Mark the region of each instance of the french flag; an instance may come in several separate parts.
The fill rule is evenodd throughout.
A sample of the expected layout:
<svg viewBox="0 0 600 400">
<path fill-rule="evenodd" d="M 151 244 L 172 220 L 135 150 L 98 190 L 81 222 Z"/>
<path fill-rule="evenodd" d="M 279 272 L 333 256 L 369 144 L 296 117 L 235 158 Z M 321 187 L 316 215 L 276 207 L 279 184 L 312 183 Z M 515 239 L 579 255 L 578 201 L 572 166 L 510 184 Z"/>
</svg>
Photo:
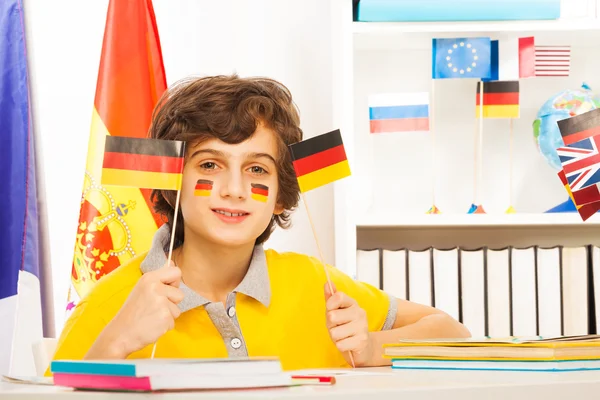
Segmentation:
<svg viewBox="0 0 600 400">
<path fill-rule="evenodd" d="M 36 373 L 32 345 L 43 338 L 42 309 L 40 278 L 40 250 L 38 216 L 38 200 L 36 182 L 35 157 L 31 117 L 22 0 L 1 0 L 0 6 L 0 101 L 0 180 L 3 188 L 0 200 L 0 325 L 0 374 L 23 375 L 32 375 Z"/>
<path fill-rule="evenodd" d="M 371 95 L 368 100 L 369 106 L 370 133 L 374 134 L 383 133 L 415 131 L 429 131 L 429 92 L 418 92 L 416 93 L 387 93 Z"/>
</svg>

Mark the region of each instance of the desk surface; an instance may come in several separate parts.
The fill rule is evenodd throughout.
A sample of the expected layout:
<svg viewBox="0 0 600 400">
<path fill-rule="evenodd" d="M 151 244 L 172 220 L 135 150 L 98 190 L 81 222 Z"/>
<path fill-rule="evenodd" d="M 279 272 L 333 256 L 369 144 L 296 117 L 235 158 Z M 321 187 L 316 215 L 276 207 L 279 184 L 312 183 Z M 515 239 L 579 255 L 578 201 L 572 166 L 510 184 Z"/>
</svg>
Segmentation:
<svg viewBox="0 0 600 400">
<path fill-rule="evenodd" d="M 371 400 L 385 400 L 389 399 L 416 400 L 432 399 L 436 396 L 443 396 L 444 400 L 493 399 L 522 399 L 541 398 L 545 400 L 584 399 L 597 399 L 600 392 L 600 371 L 560 372 L 551 373 L 533 372 L 487 371 L 458 371 L 410 370 L 394 371 L 388 368 L 373 368 L 348 371 L 337 376 L 337 384 L 330 386 L 306 386 L 282 388 L 246 390 L 139 394 L 115 393 L 110 394 L 112 400 L 153 397 L 168 400 L 173 399 L 230 399 L 234 400 L 251 399 L 307 399 L 316 400 L 327 399 L 362 400 L 370 396 Z M 58 387 L 2 383 L 0 385 L 0 398 L 5 399 L 37 400 L 64 399 L 81 400 L 106 398 L 107 394 L 100 392 L 74 391 Z"/>
</svg>

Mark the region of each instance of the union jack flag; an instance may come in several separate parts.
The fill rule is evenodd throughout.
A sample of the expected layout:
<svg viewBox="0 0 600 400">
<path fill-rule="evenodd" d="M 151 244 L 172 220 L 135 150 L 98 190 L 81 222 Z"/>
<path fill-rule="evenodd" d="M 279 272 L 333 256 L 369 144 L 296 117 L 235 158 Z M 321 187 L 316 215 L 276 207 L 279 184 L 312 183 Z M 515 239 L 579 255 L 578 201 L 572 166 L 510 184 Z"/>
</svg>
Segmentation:
<svg viewBox="0 0 600 400">
<path fill-rule="evenodd" d="M 569 185 L 572 191 L 575 192 L 592 185 L 600 183 L 600 156 L 599 152 L 600 144 L 600 134 L 592 137 L 581 140 L 557 149 L 557 152 Z"/>
</svg>

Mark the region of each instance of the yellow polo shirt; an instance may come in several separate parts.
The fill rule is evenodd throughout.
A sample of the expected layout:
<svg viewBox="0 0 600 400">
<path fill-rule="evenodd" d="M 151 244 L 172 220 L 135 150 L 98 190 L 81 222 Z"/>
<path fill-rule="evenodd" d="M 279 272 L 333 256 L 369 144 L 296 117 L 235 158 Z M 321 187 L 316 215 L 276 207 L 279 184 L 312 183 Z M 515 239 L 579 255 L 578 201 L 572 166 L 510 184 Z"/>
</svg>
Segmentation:
<svg viewBox="0 0 600 400">
<path fill-rule="evenodd" d="M 175 323 L 175 328 L 158 339 L 155 358 L 206 358 L 244 356 L 278 356 L 285 370 L 311 368 L 335 368 L 349 366 L 330 338 L 326 325 L 324 286 L 326 278 L 322 264 L 314 258 L 296 253 L 279 253 L 256 245 L 247 274 L 238 287 L 228 295 L 226 305 L 220 302 L 212 303 L 181 283 L 185 298 L 179 305 L 182 313 Z M 143 273 L 162 267 L 166 261 L 164 245 L 169 236 L 164 226 L 156 234 L 150 251 L 137 257 L 104 277 L 78 305 L 66 323 L 59 340 L 54 359 L 82 359 L 100 333 L 116 314 Z M 325 266 L 337 289 L 355 299 L 366 312 L 370 331 L 393 328 L 398 303 L 393 297 L 368 284 L 354 280 L 334 267 Z M 127 358 L 150 358 L 153 345 L 151 344 L 132 354 Z"/>
</svg>

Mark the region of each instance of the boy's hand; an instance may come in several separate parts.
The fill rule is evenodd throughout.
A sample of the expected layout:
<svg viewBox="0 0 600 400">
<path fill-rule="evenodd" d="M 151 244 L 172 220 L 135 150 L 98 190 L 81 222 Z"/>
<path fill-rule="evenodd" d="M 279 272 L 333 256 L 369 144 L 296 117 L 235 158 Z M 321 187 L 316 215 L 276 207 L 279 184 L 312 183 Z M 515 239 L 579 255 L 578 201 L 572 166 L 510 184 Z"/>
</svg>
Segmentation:
<svg viewBox="0 0 600 400">
<path fill-rule="evenodd" d="M 181 279 L 181 270 L 172 263 L 154 271 L 146 273 L 140 278 L 123 305 L 111 322 L 104 329 L 86 356 L 86 358 L 124 358 L 150 344 L 154 343 L 168 331 L 174 328 L 175 319 L 179 317 L 180 311 L 177 304 L 182 301 L 184 296 L 179 286 Z"/>
<path fill-rule="evenodd" d="M 373 354 L 373 347 L 371 337 L 368 329 L 368 325 L 366 313 L 358 304 L 354 299 L 341 292 L 338 292 L 332 284 L 335 293 L 332 295 L 329 289 L 329 285 L 325 283 L 326 315 L 326 323 L 331 338 L 342 353 L 347 362 L 351 365 L 351 361 L 348 352 L 351 352 L 354 359 L 355 366 L 367 366 L 372 358 Z"/>
</svg>

